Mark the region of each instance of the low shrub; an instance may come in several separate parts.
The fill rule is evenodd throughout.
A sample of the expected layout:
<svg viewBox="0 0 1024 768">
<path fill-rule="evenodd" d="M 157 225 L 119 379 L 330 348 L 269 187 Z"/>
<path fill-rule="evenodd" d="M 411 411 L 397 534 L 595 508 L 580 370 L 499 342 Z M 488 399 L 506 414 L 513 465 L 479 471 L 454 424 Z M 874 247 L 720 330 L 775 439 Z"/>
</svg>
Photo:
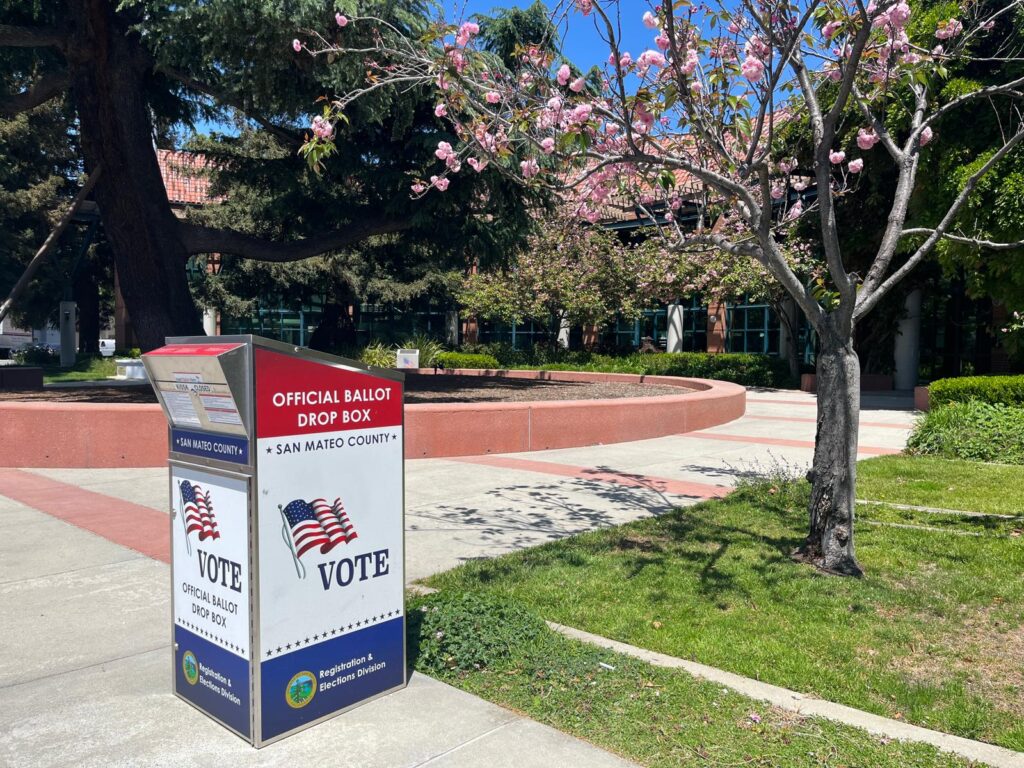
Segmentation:
<svg viewBox="0 0 1024 768">
<path fill-rule="evenodd" d="M 414 660 L 419 669 L 437 673 L 447 670 L 480 670 L 497 665 L 550 631 L 542 619 L 514 604 L 489 595 L 472 592 L 446 592 L 428 597 L 409 612 L 409 630 Z"/>
<path fill-rule="evenodd" d="M 448 352 L 442 352 L 436 356 L 436 364 L 446 369 L 464 368 L 469 369 L 489 369 L 496 370 L 502 368 L 499 362 L 493 355 L 480 353 Z"/>
<path fill-rule="evenodd" d="M 932 408 L 946 404 L 973 400 L 982 402 L 1015 406 L 1024 406 L 1024 375 L 1017 376 L 978 376 L 940 379 L 933 382 L 929 387 L 929 403 Z"/>
<path fill-rule="evenodd" d="M 574 366 L 559 364 L 542 366 L 548 369 L 568 369 L 590 371 L 632 373 L 648 375 L 662 375 L 714 379 L 733 382 L 747 386 L 780 387 L 791 383 L 786 361 L 765 355 L 742 353 L 713 354 L 690 352 L 677 353 L 638 353 L 619 358 L 594 354 L 588 363 Z"/>
<path fill-rule="evenodd" d="M 424 334 L 419 334 L 405 340 L 402 344 L 400 348 L 405 349 L 414 349 L 419 350 L 419 363 L 420 367 L 427 368 L 432 367 L 437 364 L 438 356 L 445 353 L 445 348 L 443 344 L 435 339 Z"/>
<path fill-rule="evenodd" d="M 17 363 L 21 365 L 42 366 L 50 366 L 58 364 L 60 359 L 60 354 L 55 350 L 45 345 L 34 345 L 21 348 L 13 353 L 13 357 Z"/>
<path fill-rule="evenodd" d="M 366 365 L 381 368 L 391 368 L 395 367 L 397 358 L 395 348 L 386 345 L 378 342 L 365 347 L 360 353 L 359 360 Z"/>
<path fill-rule="evenodd" d="M 715 354 L 695 352 L 667 353 L 632 353 L 625 355 L 608 355 L 582 351 L 570 351 L 545 345 L 537 345 L 530 349 L 514 349 L 506 341 L 488 344 L 463 346 L 463 352 L 490 355 L 498 362 L 497 368 L 524 369 L 568 370 L 653 375 L 666 375 L 724 380 L 748 386 L 781 387 L 797 385 L 790 376 L 787 362 L 783 359 L 766 355 L 746 353 L 727 353 Z"/>
<path fill-rule="evenodd" d="M 919 419 L 907 443 L 907 452 L 913 454 L 1024 465 L 1024 407 L 988 403 L 977 400 L 962 402 L 952 402 L 933 408 Z"/>
</svg>

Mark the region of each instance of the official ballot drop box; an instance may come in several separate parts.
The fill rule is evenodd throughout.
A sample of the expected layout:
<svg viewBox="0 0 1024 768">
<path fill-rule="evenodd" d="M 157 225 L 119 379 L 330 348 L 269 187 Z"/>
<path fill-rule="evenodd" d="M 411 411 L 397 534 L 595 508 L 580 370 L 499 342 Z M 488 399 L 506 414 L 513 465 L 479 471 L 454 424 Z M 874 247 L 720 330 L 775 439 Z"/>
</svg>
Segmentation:
<svg viewBox="0 0 1024 768">
<path fill-rule="evenodd" d="M 171 338 L 166 345 L 142 357 L 168 421 L 172 544 L 174 693 L 258 747 L 405 686 L 403 376 L 393 371 L 369 370 L 357 363 L 253 336 Z"/>
</svg>

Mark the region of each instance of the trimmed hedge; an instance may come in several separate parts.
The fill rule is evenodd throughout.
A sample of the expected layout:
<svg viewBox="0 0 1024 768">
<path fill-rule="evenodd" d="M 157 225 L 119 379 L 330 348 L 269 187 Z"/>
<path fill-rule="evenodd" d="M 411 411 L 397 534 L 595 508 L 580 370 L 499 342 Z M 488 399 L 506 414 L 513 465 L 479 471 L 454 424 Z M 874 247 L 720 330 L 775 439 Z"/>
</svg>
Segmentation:
<svg viewBox="0 0 1024 768">
<path fill-rule="evenodd" d="M 573 364 L 557 363 L 541 366 L 545 370 L 569 370 L 675 376 L 714 379 L 732 382 L 747 386 L 780 387 L 793 384 L 790 378 L 788 365 L 785 360 L 765 355 L 742 353 L 730 353 L 714 354 L 691 352 L 676 353 L 638 353 L 623 357 L 613 357 L 593 355 L 587 364 Z"/>
<path fill-rule="evenodd" d="M 1024 405 L 1024 376 L 976 376 L 968 377 L 940 379 L 929 385 L 929 398 L 930 408 L 952 403 L 959 403 L 973 401 L 1014 406 Z"/>
<path fill-rule="evenodd" d="M 914 454 L 1013 464 L 1024 464 L 1024 408 L 984 402 L 977 400 L 944 404 L 927 412 L 916 424 L 907 444 L 907 453 Z"/>
<path fill-rule="evenodd" d="M 464 368 L 469 369 L 491 369 L 495 370 L 501 368 L 500 364 L 496 358 L 488 354 L 477 354 L 454 352 L 441 352 L 436 357 L 436 364 L 446 369 Z"/>
</svg>

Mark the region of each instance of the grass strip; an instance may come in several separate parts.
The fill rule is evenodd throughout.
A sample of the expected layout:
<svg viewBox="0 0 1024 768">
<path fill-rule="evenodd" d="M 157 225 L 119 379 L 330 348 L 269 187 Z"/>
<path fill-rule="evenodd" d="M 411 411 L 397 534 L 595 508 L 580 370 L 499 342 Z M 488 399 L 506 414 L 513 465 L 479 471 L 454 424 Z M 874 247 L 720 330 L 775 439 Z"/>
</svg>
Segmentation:
<svg viewBox="0 0 1024 768">
<path fill-rule="evenodd" d="M 971 461 L 920 456 L 893 455 L 873 458 L 858 463 L 857 493 L 860 498 L 908 504 L 990 513 L 1017 515 L 1024 513 L 1024 468 L 1019 466 L 987 464 Z"/>
<path fill-rule="evenodd" d="M 537 616 L 513 602 L 477 593 L 443 593 L 410 601 L 410 652 L 417 668 L 446 682 L 652 768 L 684 766 L 785 766 L 789 768 L 852 768 L 941 768 L 970 765 L 967 761 L 924 745 L 891 741 L 848 726 L 794 714 L 752 700 L 719 685 L 696 679 L 682 671 L 654 667 L 642 661 L 569 639 L 550 631 Z"/>
<path fill-rule="evenodd" d="M 44 366 L 44 383 L 102 380 L 116 375 L 116 363 L 114 358 L 94 357 L 80 357 L 71 368 L 64 369 L 57 366 Z"/>
<path fill-rule="evenodd" d="M 622 526 L 591 532 L 491 560 L 472 562 L 428 580 L 428 584 L 446 591 L 474 591 L 518 602 L 545 619 L 652 650 L 692 660 L 892 718 L 1024 751 L 1024 725 L 1019 716 L 1024 695 L 1024 553 L 1021 539 L 1007 535 L 949 536 L 895 527 L 863 526 L 858 530 L 858 554 L 868 574 L 861 580 L 827 577 L 792 560 L 791 553 L 803 540 L 809 489 L 805 483 L 764 483 L 739 489 L 729 497 Z M 955 502 L 934 495 L 920 501 L 950 508 Z M 963 493 L 954 506 L 967 509 L 980 507 Z M 995 499 L 989 488 L 983 498 Z"/>
</svg>

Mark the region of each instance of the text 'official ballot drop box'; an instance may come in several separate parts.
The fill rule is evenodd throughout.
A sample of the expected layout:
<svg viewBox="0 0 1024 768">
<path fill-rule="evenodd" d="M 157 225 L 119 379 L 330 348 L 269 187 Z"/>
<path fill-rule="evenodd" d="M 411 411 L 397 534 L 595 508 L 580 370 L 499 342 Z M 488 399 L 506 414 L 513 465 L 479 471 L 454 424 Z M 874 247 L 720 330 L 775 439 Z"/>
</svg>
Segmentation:
<svg viewBox="0 0 1024 768">
<path fill-rule="evenodd" d="M 370 371 L 353 362 L 253 336 L 170 338 L 167 345 L 142 357 L 170 425 L 174 692 L 258 747 L 406 685 L 404 587 L 403 375 L 389 371 Z"/>
</svg>

